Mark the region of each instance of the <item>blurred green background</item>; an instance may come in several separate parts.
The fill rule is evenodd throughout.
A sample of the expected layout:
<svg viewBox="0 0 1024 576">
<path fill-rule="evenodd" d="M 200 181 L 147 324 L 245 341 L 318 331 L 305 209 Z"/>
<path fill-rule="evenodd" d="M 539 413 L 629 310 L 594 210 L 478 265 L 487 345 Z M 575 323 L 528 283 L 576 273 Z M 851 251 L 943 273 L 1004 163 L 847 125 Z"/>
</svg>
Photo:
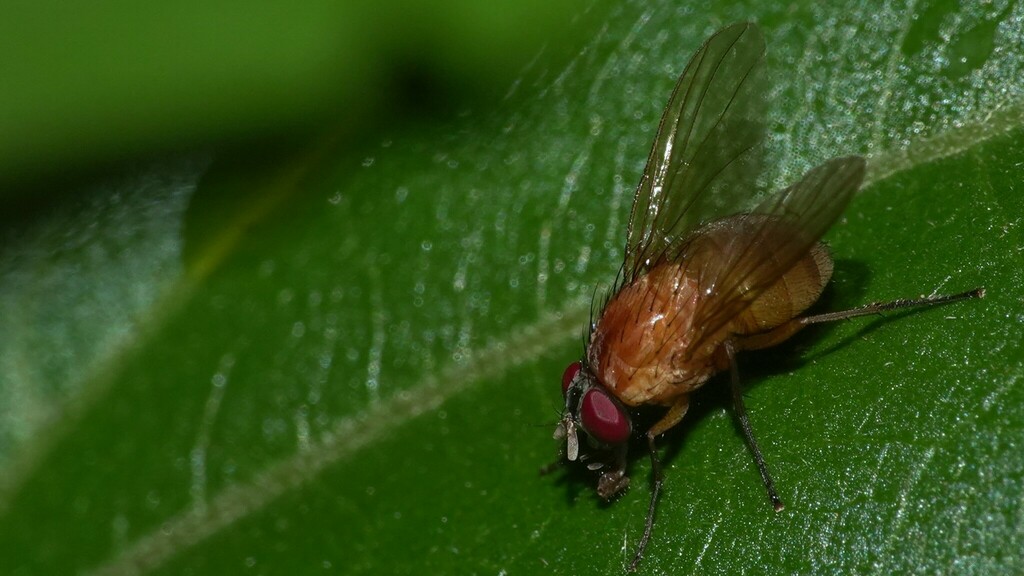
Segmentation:
<svg viewBox="0 0 1024 576">
<path fill-rule="evenodd" d="M 154 4 L 119 2 L 77 6 L 54 2 L 16 3 L 6 7 L 0 25 L 0 69 L 4 87 L 0 95 L 0 194 L 9 198 L 25 189 L 15 184 L 161 151 L 251 141 L 255 138 L 300 137 L 328 125 L 350 138 L 430 104 L 451 108 L 505 91 L 517 72 L 544 47 L 559 44 L 572 16 L 581 10 L 581 3 L 535 1 L 486 3 L 455 0 L 443 2 L 305 2 L 301 4 L 226 2 L 185 2 Z"/>
<path fill-rule="evenodd" d="M 594 286 L 611 281 L 618 268 L 632 194 L 669 91 L 692 53 L 712 31 L 734 21 L 757 20 L 767 39 L 771 94 L 769 168 L 757 184 L 776 189 L 830 156 L 855 153 L 870 155 L 869 181 L 827 237 L 837 259 L 835 277 L 818 310 L 841 309 L 870 301 L 986 286 L 983 301 L 811 329 L 780 348 L 743 357 L 748 409 L 787 509 L 774 515 L 720 385 L 705 387 L 684 424 L 661 440 L 668 481 L 643 573 L 1021 573 L 1024 519 L 1024 376 L 1021 167 L 1024 163 L 1024 6 L 1010 1 L 970 4 L 936 0 L 876 5 L 853 2 L 595 2 L 582 5 L 511 3 L 109 6 L 87 10 L 43 5 L 9 7 L 0 25 L 4 87 L 0 94 L 0 559 L 12 574 L 382 574 L 605 574 L 623 571 L 643 527 L 649 468 L 640 450 L 632 464 L 633 488 L 611 505 L 598 501 L 587 473 L 536 474 L 554 458 L 559 375 L 579 353 Z"/>
</svg>

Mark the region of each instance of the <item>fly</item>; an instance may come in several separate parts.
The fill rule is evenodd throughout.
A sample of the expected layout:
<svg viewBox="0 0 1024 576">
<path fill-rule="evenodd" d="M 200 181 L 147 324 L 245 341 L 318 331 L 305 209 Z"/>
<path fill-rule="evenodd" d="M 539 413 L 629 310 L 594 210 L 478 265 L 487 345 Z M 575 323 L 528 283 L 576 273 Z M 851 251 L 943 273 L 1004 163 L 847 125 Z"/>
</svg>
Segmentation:
<svg viewBox="0 0 1024 576">
<path fill-rule="evenodd" d="M 613 291 L 590 328 L 582 360 L 570 364 L 561 378 L 565 407 L 554 436 L 564 442 L 564 457 L 598 472 L 597 493 L 607 500 L 627 488 L 626 455 L 629 440 L 638 434 L 647 440 L 653 479 L 645 527 L 629 569 L 635 570 L 650 540 L 664 474 L 655 449 L 655 438 L 680 423 L 688 410 L 690 394 L 717 373 L 729 370 L 734 411 L 776 512 L 784 508 L 755 439 L 744 407 L 736 356 L 739 351 L 762 349 L 781 343 L 808 325 L 984 296 L 984 290 L 875 303 L 843 311 L 804 316 L 804 312 L 820 297 L 833 272 L 833 260 L 821 237 L 838 218 L 864 179 L 866 161 L 858 155 L 834 158 L 808 171 L 799 181 L 764 200 L 750 211 L 740 210 L 755 194 L 754 180 L 761 173 L 766 92 L 763 88 L 764 38 L 755 23 L 729 25 L 709 38 L 690 60 L 670 97 L 636 193 L 628 226 L 624 260 Z M 636 429 L 632 418 L 638 407 L 653 405 L 668 409 L 647 431 Z"/>
</svg>

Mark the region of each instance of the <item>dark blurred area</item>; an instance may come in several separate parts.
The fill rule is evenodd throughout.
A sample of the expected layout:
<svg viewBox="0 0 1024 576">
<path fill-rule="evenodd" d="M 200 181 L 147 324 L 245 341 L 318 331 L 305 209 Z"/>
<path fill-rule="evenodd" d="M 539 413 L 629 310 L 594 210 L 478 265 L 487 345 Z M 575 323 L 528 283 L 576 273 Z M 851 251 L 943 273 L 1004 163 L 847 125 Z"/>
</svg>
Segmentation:
<svg viewBox="0 0 1024 576">
<path fill-rule="evenodd" d="M 7 5 L 0 26 L 0 69 L 5 87 L 0 93 L 0 203 L 6 222 L 46 205 L 54 192 L 129 161 L 194 149 L 239 149 L 297 143 L 326 132 L 342 148 L 384 125 L 492 105 L 528 63 L 540 53 L 560 52 L 555 44 L 567 40 L 570 20 L 581 10 L 576 3 L 529 0 L 414 2 L 396 0 L 381 2 L 244 3 L 223 1 L 144 4 L 118 2 L 87 6 L 50 2 Z"/>
</svg>

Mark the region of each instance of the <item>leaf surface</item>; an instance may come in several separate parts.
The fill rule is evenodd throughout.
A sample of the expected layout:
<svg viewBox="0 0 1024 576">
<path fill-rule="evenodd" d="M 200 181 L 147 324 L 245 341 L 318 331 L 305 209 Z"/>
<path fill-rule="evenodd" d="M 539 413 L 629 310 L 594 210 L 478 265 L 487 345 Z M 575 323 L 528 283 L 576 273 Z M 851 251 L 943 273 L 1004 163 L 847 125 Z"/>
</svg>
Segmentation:
<svg viewBox="0 0 1024 576">
<path fill-rule="evenodd" d="M 647 464 L 638 450 L 631 489 L 611 505 L 599 502 L 586 473 L 537 474 L 554 457 L 559 375 L 578 354 L 594 285 L 611 281 L 620 262 L 632 190 L 675 76 L 705 37 L 726 22 L 754 18 L 766 33 L 773 90 L 771 166 L 762 182 L 775 188 L 825 158 L 848 153 L 870 154 L 868 183 L 827 237 L 837 261 L 835 278 L 817 310 L 837 310 L 873 301 L 986 286 L 987 298 L 921 312 L 857 320 L 808 330 L 776 349 L 743 357 L 748 410 L 787 508 L 773 514 L 718 380 L 699 395 L 684 424 L 661 439 L 668 478 L 643 573 L 1011 573 L 1021 571 L 1024 417 L 1021 275 L 1024 143 L 1022 9 L 935 2 L 910 8 L 773 4 L 697 10 L 668 3 L 593 7 L 578 26 L 593 26 L 575 58 L 554 68 L 540 55 L 501 102 L 450 121 L 383 133 L 355 159 L 323 143 L 266 163 L 215 161 L 211 168 L 175 165 L 144 169 L 161 194 L 124 182 L 92 191 L 99 214 L 40 223 L 4 252 L 4 281 L 5 321 L 2 343 L 6 477 L 0 496 L 0 555 L 15 574 L 345 573 L 608 574 L 624 570 L 641 532 L 647 501 Z M 95 298 L 40 299 L 38 277 L 62 263 L 49 294 L 72 286 Z M 43 348 L 50 332 L 64 334 L 68 358 Z M 130 265 L 132 249 L 152 256 L 155 269 Z M 142 213 L 153 197 L 162 211 Z"/>
</svg>

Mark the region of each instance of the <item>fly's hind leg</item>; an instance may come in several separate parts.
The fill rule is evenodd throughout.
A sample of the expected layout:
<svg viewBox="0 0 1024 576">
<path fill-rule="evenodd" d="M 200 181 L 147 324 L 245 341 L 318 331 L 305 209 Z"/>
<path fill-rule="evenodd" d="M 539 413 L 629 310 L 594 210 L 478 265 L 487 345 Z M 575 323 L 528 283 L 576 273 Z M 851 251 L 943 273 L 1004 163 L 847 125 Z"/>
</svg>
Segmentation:
<svg viewBox="0 0 1024 576">
<path fill-rule="evenodd" d="M 984 287 L 950 295 L 935 295 L 913 299 L 899 299 L 887 302 L 876 302 L 847 310 L 797 317 L 765 333 L 737 337 L 735 344 L 737 350 L 755 350 L 770 347 L 783 342 L 808 325 L 837 321 L 863 316 L 879 314 L 883 312 L 945 304 L 962 300 L 983 297 L 985 293 Z"/>
<path fill-rule="evenodd" d="M 935 295 L 913 299 L 900 299 L 888 302 L 877 302 L 846 310 L 794 318 L 764 333 L 736 337 L 723 343 L 730 370 L 734 408 L 746 439 L 753 453 L 770 499 L 776 511 L 783 510 L 783 504 L 776 492 L 775 487 L 755 438 L 744 406 L 735 353 L 740 350 L 754 350 L 770 347 L 785 341 L 807 325 L 830 322 L 891 311 L 944 304 L 972 298 L 981 298 L 986 293 L 982 287 L 952 295 Z"/>
</svg>

